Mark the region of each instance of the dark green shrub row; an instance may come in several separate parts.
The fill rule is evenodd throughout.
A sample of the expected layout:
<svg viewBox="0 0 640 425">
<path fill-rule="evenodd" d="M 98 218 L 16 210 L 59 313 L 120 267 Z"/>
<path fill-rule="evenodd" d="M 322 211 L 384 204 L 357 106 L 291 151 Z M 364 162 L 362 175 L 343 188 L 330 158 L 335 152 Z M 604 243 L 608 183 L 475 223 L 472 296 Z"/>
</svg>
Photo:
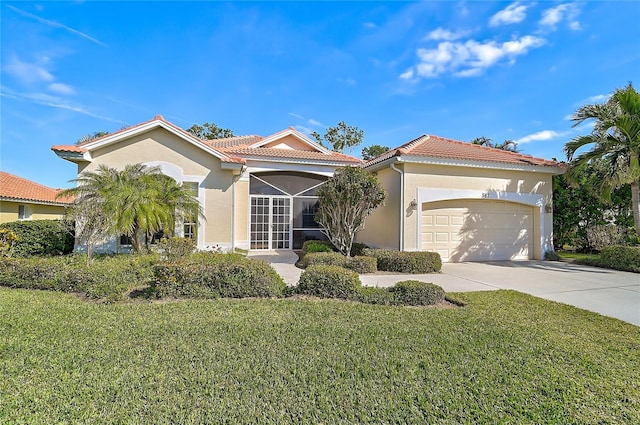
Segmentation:
<svg viewBox="0 0 640 425">
<path fill-rule="evenodd" d="M 337 250 L 333 244 L 329 241 L 309 240 L 304 242 L 302 249 L 304 254 L 318 252 L 337 252 Z M 368 248 L 367 244 L 359 243 L 353 243 L 351 248 L 350 255 L 351 257 L 360 256 L 365 256 L 364 250 Z"/>
<path fill-rule="evenodd" d="M 44 256 L 54 256 L 67 254 L 73 252 L 74 242 L 74 237 L 62 221 L 58 220 L 26 220 L 24 221 L 17 221 L 0 224 L 0 228 L 12 230 L 18 238 L 11 251 L 11 255 L 15 257 Z"/>
<path fill-rule="evenodd" d="M 417 274 L 440 272 L 442 267 L 441 257 L 438 253 L 430 252 L 417 252 L 399 251 L 384 249 L 365 249 L 364 252 L 366 256 L 377 258 L 377 269 L 381 271 L 386 271 Z"/>
<path fill-rule="evenodd" d="M 441 287 L 431 283 L 413 280 L 399 282 L 392 288 L 362 287 L 358 274 L 353 271 L 338 266 L 317 264 L 309 266 L 301 275 L 299 283 L 295 289 L 295 293 L 316 296 L 322 298 L 335 298 L 349 300 L 355 300 L 369 304 L 390 305 L 409 305 L 413 306 L 426 305 L 433 305 L 443 302 L 445 298 L 445 292 Z"/>
<path fill-rule="evenodd" d="M 36 289 L 81 293 L 93 299 L 101 299 L 108 302 L 118 301 L 123 298 L 124 294 L 131 289 L 147 285 L 152 277 L 152 264 L 157 261 L 158 257 L 154 255 L 137 256 L 128 255 L 96 256 L 89 266 L 84 255 L 74 255 L 62 257 L 20 258 L 0 259 L 0 285 L 17 288 Z"/>
<path fill-rule="evenodd" d="M 167 263 L 157 264 L 153 269 L 154 277 L 151 290 L 159 298 L 169 297 L 174 298 L 210 298 L 227 297 L 232 298 L 255 297 L 278 297 L 283 296 L 286 286 L 283 280 L 268 263 L 264 261 L 247 258 L 239 254 L 230 254 L 202 252 L 193 255 L 179 263 Z"/>
<path fill-rule="evenodd" d="M 303 267 L 307 268 L 308 266 L 315 265 L 330 265 L 342 267 L 349 269 L 358 273 L 375 273 L 377 270 L 377 260 L 372 257 L 361 256 L 353 257 L 346 257 L 336 252 L 318 252 L 314 253 L 310 253 L 305 255 L 302 262 Z"/>
<path fill-rule="evenodd" d="M 172 262 L 178 261 L 187 257 L 196 250 L 196 243 L 192 238 L 178 237 L 174 237 L 168 238 L 164 237 L 158 242 L 157 247 L 164 260 Z"/>
<path fill-rule="evenodd" d="M 600 255 L 600 261 L 602 266 L 605 267 L 619 270 L 635 272 L 640 272 L 640 247 L 624 246 L 611 246 L 602 248 Z"/>
</svg>

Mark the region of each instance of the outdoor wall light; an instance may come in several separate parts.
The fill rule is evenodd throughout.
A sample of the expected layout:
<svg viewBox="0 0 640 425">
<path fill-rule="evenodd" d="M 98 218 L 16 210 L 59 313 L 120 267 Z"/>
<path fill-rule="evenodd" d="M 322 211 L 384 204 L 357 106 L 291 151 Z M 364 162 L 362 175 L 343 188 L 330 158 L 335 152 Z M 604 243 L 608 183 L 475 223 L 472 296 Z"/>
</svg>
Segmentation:
<svg viewBox="0 0 640 425">
<path fill-rule="evenodd" d="M 418 206 L 416 199 L 414 199 L 410 202 L 409 207 L 414 210 L 417 209 L 417 204 Z"/>
</svg>

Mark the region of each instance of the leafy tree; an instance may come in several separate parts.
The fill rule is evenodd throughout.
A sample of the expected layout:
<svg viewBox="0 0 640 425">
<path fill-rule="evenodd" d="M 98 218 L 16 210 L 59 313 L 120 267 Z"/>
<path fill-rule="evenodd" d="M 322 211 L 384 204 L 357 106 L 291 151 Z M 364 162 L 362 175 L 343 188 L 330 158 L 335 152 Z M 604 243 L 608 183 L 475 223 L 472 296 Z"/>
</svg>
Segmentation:
<svg viewBox="0 0 640 425">
<path fill-rule="evenodd" d="M 83 136 L 79 139 L 76 141 L 76 145 L 79 145 L 107 135 L 111 133 L 104 131 L 97 131 L 99 132 L 90 133 Z"/>
<path fill-rule="evenodd" d="M 361 144 L 364 137 L 364 132 L 357 127 L 347 125 L 343 120 L 334 127 L 328 127 L 323 138 L 318 132 L 312 132 L 311 136 L 315 138 L 321 145 L 327 147 L 336 152 L 350 152 L 351 149 Z"/>
<path fill-rule="evenodd" d="M 636 234 L 640 235 L 640 96 L 630 83 L 623 89 L 617 89 L 605 104 L 593 104 L 582 106 L 572 117 L 575 127 L 588 120 L 594 120 L 594 125 L 591 134 L 577 137 L 566 144 L 564 148 L 571 167 L 568 172 L 570 177 L 582 171 L 591 164 L 599 161 L 603 171 L 598 182 L 598 189 L 604 199 L 610 199 L 611 191 L 626 184 L 630 184 L 633 215 Z M 577 152 L 583 148 L 591 149 L 576 156 Z"/>
<path fill-rule="evenodd" d="M 334 245 L 343 255 L 349 256 L 356 232 L 365 228 L 365 220 L 378 206 L 383 205 L 387 195 L 384 190 L 379 184 L 377 178 L 360 167 L 346 167 L 337 171 L 335 175 L 318 189 L 319 208 L 315 218 L 318 223 L 323 226 L 323 231 Z"/>
<path fill-rule="evenodd" d="M 504 150 L 512 152 L 519 152 L 518 145 L 516 141 L 510 140 L 506 140 L 502 143 L 494 143 L 491 139 L 484 136 L 479 137 L 474 139 L 469 143 L 473 144 L 489 147 L 497 149 Z"/>
<path fill-rule="evenodd" d="M 205 140 L 209 140 L 225 138 L 234 137 L 233 131 L 229 129 L 224 129 L 218 126 L 214 123 L 209 123 L 207 122 L 201 125 L 195 124 L 185 130 L 188 132 L 201 139 Z"/>
<path fill-rule="evenodd" d="M 201 216 L 202 212 L 198 202 L 189 192 L 187 188 L 179 184 L 170 177 L 161 173 L 159 167 L 148 167 L 142 164 L 128 164 L 122 171 L 102 165 L 94 172 L 83 172 L 75 180 L 78 186 L 61 192 L 59 196 L 76 196 L 70 215 L 84 228 L 80 232 L 87 239 L 95 240 L 106 234 L 113 236 L 124 234 L 130 238 L 135 252 L 141 251 L 140 238 L 141 234 L 149 236 L 161 230 L 172 233 L 177 219 L 196 212 Z"/>
<path fill-rule="evenodd" d="M 375 144 L 370 146 L 362 149 L 362 156 L 363 160 L 370 160 L 385 153 L 385 152 L 389 151 L 389 148 L 385 146 L 377 145 L 379 144 Z"/>
<path fill-rule="evenodd" d="M 494 146 L 492 139 L 488 138 L 484 136 L 480 136 L 480 137 L 474 139 L 469 143 L 483 146 L 492 147 Z"/>
</svg>

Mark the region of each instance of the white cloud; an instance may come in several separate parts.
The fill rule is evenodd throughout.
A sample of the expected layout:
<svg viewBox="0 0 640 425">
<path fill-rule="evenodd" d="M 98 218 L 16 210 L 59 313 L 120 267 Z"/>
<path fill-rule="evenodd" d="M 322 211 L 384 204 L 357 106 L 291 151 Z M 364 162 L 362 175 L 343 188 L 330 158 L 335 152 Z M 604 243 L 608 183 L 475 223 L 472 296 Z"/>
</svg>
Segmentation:
<svg viewBox="0 0 640 425">
<path fill-rule="evenodd" d="M 109 47 L 101 41 L 90 36 L 89 35 L 77 30 L 55 21 L 48 20 L 32 14 L 22 10 L 14 6 L 6 5 L 10 9 L 22 15 L 33 19 L 50 26 L 60 28 L 93 42 L 104 47 Z"/>
<path fill-rule="evenodd" d="M 400 78 L 403 79 L 407 80 L 412 79 L 414 75 L 414 71 L 413 68 L 411 68 L 409 69 L 400 75 Z"/>
<path fill-rule="evenodd" d="M 362 25 L 366 28 L 373 29 L 377 27 L 375 23 L 371 22 L 366 22 Z"/>
<path fill-rule="evenodd" d="M 325 126 L 321 123 L 313 119 L 309 119 L 308 122 L 311 125 L 323 127 Z"/>
<path fill-rule="evenodd" d="M 51 91 L 65 95 L 72 95 L 76 93 L 74 89 L 70 86 L 66 84 L 60 83 L 53 83 L 48 86 L 48 87 Z"/>
<path fill-rule="evenodd" d="M 498 12 L 490 18 L 489 25 L 492 27 L 509 24 L 517 23 L 523 21 L 526 17 L 526 10 L 528 6 L 522 5 L 518 2 L 515 2 L 504 9 Z"/>
<path fill-rule="evenodd" d="M 564 20 L 568 21 L 569 27 L 573 30 L 580 30 L 581 26 L 577 18 L 579 11 L 577 4 L 573 3 L 564 3 L 552 8 L 545 10 L 539 23 L 543 26 L 553 29 L 561 22 Z"/>
<path fill-rule="evenodd" d="M 517 56 L 523 55 L 532 49 L 542 46 L 547 40 L 533 36 L 525 36 L 517 39 L 501 43 L 495 41 L 479 42 L 471 39 L 465 42 L 453 42 L 447 41 L 439 43 L 437 47 L 432 49 L 421 48 L 417 50 L 418 64 L 400 75 L 400 79 L 411 79 L 415 76 L 425 78 L 434 78 L 447 73 L 460 77 L 468 77 L 480 75 L 486 69 L 506 59 L 510 63 L 514 63 Z"/>
<path fill-rule="evenodd" d="M 567 136 L 568 132 L 558 132 L 551 130 L 544 130 L 526 136 L 514 141 L 519 144 L 523 144 L 528 143 L 534 141 L 544 141 L 558 138 Z"/>
<path fill-rule="evenodd" d="M 586 99 L 586 103 L 601 103 L 605 102 L 609 99 L 611 95 L 609 94 L 598 94 L 600 95 L 595 95 L 590 97 Z"/>
<path fill-rule="evenodd" d="M 291 112 L 287 113 L 296 118 L 303 120 L 308 125 L 319 127 L 326 127 L 325 125 L 318 121 L 312 118 L 307 119 L 307 118 L 298 114 Z M 312 131 L 306 127 L 300 126 L 301 131 L 308 133 Z M 298 128 L 298 126 L 295 127 Z"/>
<path fill-rule="evenodd" d="M 430 32 L 424 39 L 431 40 L 445 40 L 450 41 L 459 39 L 465 36 L 468 32 L 460 31 L 451 31 L 440 27 Z"/>
<path fill-rule="evenodd" d="M 4 67 L 5 71 L 24 83 L 28 84 L 53 81 L 54 77 L 50 72 L 40 65 L 31 63 L 24 62 L 16 57 L 12 57 Z"/>
</svg>

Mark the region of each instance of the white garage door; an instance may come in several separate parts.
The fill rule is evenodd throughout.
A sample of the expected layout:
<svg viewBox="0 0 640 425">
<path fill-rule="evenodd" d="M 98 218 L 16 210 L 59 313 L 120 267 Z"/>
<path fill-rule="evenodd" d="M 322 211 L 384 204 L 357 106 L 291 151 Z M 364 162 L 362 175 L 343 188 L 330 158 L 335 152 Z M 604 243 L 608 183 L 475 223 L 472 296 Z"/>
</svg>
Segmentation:
<svg viewBox="0 0 640 425">
<path fill-rule="evenodd" d="M 422 250 L 438 252 L 445 262 L 503 260 L 522 260 L 531 259 L 533 252 L 533 210 L 531 206 L 495 200 L 450 200 L 423 204 L 421 222 Z"/>
</svg>

